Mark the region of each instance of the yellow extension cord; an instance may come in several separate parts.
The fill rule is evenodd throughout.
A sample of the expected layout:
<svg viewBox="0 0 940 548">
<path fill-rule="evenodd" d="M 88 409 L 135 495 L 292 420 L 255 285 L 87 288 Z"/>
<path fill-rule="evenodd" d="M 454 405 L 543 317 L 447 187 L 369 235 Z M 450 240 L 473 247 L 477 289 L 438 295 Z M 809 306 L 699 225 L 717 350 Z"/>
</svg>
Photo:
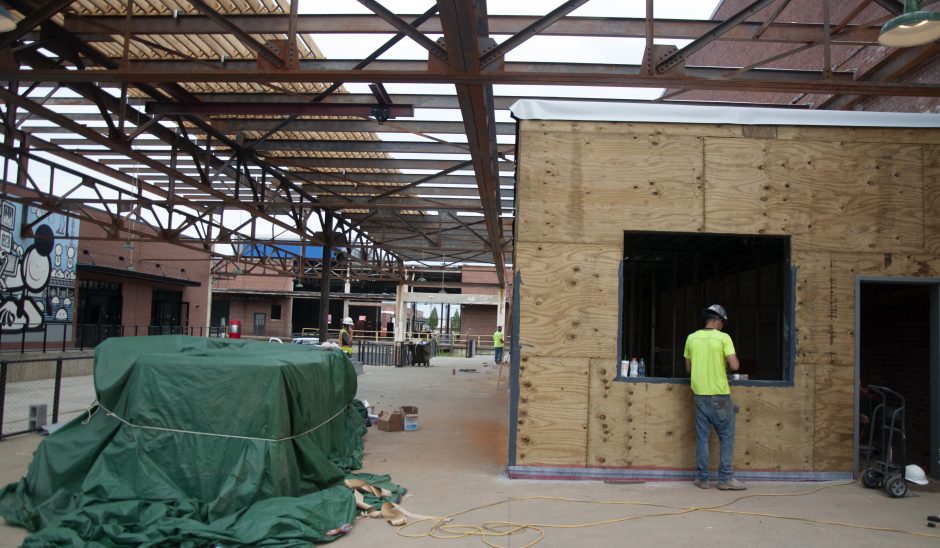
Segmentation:
<svg viewBox="0 0 940 548">
<path fill-rule="evenodd" d="M 493 548 L 506 548 L 490 541 L 494 538 L 505 537 L 529 531 L 536 533 L 539 537 L 521 548 L 531 548 L 545 538 L 545 529 L 573 529 L 593 527 L 648 518 L 680 515 L 698 511 L 702 511 L 790 520 L 825 525 L 831 525 L 875 531 L 895 533 L 927 538 L 940 539 L 940 535 L 890 528 L 756 512 L 729 510 L 725 508 L 747 498 L 769 497 L 806 496 L 829 488 L 856 484 L 851 482 L 826 485 L 807 491 L 792 493 L 751 494 L 738 497 L 726 503 L 712 506 L 686 507 L 631 501 L 596 501 L 547 496 L 513 497 L 439 517 L 429 517 L 405 524 L 397 528 L 397 535 L 408 538 L 457 539 L 478 536 L 484 544 Z M 450 523 L 455 517 L 483 509 L 513 502 L 539 500 L 604 505 L 627 505 L 666 508 L 674 511 L 624 517 L 578 524 L 561 524 L 519 523 L 504 521 L 488 521 L 478 525 Z M 428 531 L 420 534 L 406 534 L 405 530 L 418 523 L 433 522 Z"/>
</svg>

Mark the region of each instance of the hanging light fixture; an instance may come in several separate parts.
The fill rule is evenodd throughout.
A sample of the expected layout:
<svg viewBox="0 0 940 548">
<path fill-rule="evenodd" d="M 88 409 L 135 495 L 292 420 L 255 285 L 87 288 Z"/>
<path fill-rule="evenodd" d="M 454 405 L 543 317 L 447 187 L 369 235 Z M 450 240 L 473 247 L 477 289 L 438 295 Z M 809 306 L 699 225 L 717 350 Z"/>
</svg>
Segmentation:
<svg viewBox="0 0 940 548">
<path fill-rule="evenodd" d="M 17 25 L 17 23 L 10 11 L 0 5 L 0 33 L 3 33 L 11 31 L 15 29 Z"/>
<path fill-rule="evenodd" d="M 921 4 L 920 0 L 905 0 L 903 13 L 887 22 L 882 28 L 878 40 L 881 45 L 893 47 L 908 47 L 926 44 L 940 39 L 940 13 L 932 11 L 920 10 Z"/>
</svg>

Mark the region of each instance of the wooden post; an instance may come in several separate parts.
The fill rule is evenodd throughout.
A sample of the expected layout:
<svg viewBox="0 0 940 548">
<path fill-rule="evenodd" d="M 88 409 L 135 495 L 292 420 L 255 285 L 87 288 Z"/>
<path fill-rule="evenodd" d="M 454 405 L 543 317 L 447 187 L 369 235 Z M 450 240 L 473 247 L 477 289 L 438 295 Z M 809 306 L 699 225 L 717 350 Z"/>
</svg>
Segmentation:
<svg viewBox="0 0 940 548">
<path fill-rule="evenodd" d="M 332 232 L 333 218 L 331 212 L 326 212 L 324 216 L 324 225 L 323 229 L 324 239 L 323 253 L 321 271 L 320 317 L 320 340 L 321 344 L 329 340 L 329 306 L 332 256 Z"/>
</svg>

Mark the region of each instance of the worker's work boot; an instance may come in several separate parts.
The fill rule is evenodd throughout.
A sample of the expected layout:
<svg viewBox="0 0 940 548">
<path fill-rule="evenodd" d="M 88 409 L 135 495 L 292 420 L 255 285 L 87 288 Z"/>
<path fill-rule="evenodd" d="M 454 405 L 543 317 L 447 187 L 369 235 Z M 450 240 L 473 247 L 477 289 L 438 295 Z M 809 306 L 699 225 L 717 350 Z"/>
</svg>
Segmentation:
<svg viewBox="0 0 940 548">
<path fill-rule="evenodd" d="M 709 481 L 706 479 L 702 479 L 696 478 L 693 482 L 695 486 L 700 488 L 703 489 L 709 489 L 710 485 L 709 486 Z"/>
<path fill-rule="evenodd" d="M 745 484 L 733 478 L 732 478 L 727 481 L 719 482 L 718 487 L 719 490 L 745 490 L 746 488 Z"/>
</svg>

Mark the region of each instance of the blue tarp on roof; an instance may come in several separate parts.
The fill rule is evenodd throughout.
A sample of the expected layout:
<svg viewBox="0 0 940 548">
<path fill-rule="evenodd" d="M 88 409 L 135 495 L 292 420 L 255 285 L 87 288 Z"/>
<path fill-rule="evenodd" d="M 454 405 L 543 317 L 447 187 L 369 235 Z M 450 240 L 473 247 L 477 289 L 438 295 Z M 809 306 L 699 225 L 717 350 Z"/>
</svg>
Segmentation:
<svg viewBox="0 0 940 548">
<path fill-rule="evenodd" d="M 323 259 L 323 248 L 320 246 L 304 246 L 294 243 L 280 243 L 275 245 L 267 244 L 249 244 L 243 245 L 241 252 L 241 257 L 262 258 L 293 258 L 302 256 L 308 259 Z"/>
</svg>

